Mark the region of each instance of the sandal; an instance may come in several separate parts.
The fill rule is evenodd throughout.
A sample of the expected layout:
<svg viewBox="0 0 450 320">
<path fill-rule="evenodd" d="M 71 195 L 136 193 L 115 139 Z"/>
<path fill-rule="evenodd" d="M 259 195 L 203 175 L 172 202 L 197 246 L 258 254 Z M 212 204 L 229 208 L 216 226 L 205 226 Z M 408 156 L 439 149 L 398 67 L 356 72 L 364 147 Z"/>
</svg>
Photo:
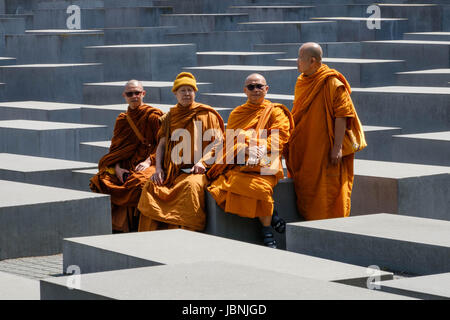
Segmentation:
<svg viewBox="0 0 450 320">
<path fill-rule="evenodd" d="M 263 227 L 262 230 L 263 238 L 263 242 L 265 246 L 272 248 L 277 248 L 276 240 L 275 240 L 272 232 L 270 227 Z"/>
<path fill-rule="evenodd" d="M 278 214 L 276 210 L 274 210 L 274 212 L 272 216 L 271 226 L 279 233 L 284 233 L 286 228 L 286 223 L 282 218 L 278 216 Z"/>
</svg>

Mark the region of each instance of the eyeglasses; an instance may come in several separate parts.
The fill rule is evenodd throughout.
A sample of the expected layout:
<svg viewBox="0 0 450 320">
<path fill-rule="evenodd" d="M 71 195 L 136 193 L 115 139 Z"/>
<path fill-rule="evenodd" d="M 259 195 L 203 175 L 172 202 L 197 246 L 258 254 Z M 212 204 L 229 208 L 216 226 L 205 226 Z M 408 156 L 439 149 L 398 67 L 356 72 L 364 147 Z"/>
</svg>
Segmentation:
<svg viewBox="0 0 450 320">
<path fill-rule="evenodd" d="M 128 97 L 132 97 L 134 95 L 138 96 L 143 92 L 141 91 L 131 91 L 129 92 L 125 92 L 126 96 Z"/>
<path fill-rule="evenodd" d="M 251 91 L 252 91 L 256 88 L 261 89 L 265 87 L 267 85 L 261 84 L 250 84 L 246 86 L 247 89 Z"/>
</svg>

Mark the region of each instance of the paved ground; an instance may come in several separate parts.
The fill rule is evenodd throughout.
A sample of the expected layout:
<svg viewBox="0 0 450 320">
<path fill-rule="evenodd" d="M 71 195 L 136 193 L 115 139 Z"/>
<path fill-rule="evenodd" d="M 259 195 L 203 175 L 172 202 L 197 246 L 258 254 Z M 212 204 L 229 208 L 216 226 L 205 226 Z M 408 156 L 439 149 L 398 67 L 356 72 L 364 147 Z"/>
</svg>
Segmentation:
<svg viewBox="0 0 450 320">
<path fill-rule="evenodd" d="M 61 276 L 63 272 L 63 264 L 62 253 L 57 255 L 34 257 L 29 257 L 14 259 L 9 259 L 0 261 L 0 271 L 17 275 L 32 279 L 41 279 L 46 278 L 52 276 Z"/>
</svg>

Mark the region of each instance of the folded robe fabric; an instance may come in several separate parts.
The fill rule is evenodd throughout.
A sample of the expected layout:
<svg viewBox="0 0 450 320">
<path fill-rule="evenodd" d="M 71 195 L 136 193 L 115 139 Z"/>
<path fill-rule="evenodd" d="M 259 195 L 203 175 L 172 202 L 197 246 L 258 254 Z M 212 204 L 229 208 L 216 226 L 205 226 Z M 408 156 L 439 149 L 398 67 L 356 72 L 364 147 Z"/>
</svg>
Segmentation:
<svg viewBox="0 0 450 320">
<path fill-rule="evenodd" d="M 111 195 L 113 229 L 120 231 L 128 231 L 127 216 L 128 208 L 137 206 L 141 191 L 143 186 L 147 180 L 154 172 L 154 167 L 157 136 L 160 126 L 160 118 L 164 113 L 160 110 L 144 104 L 134 109 L 128 109 L 126 113 L 121 113 L 116 120 L 110 147 L 109 152 L 100 159 L 98 167 L 99 171 L 90 181 L 90 187 L 92 191 Z M 130 171 L 131 175 L 123 185 L 116 176 L 114 168 L 116 163 L 122 168 Z M 143 171 L 135 171 L 135 167 L 140 163 L 150 157 L 152 162 L 152 166 Z M 144 143 L 140 141 L 127 120 L 128 115 L 144 138 Z"/>
<path fill-rule="evenodd" d="M 164 154 L 164 171 L 166 179 L 163 186 L 158 186 L 149 179 L 144 187 L 138 206 L 141 216 L 139 231 L 149 231 L 148 226 L 152 225 L 149 219 L 193 230 L 203 230 L 205 226 L 205 208 L 204 189 L 209 181 L 204 174 L 191 174 L 183 173 L 180 169 L 191 168 L 196 162 L 206 160 L 213 152 L 205 152 L 208 146 L 217 139 L 222 139 L 224 128 L 223 120 L 217 112 L 209 106 L 197 103 L 193 103 L 190 107 L 184 107 L 177 105 L 170 109 L 169 113 L 164 116 L 158 135 L 159 138 L 166 137 L 166 148 Z M 190 143 L 186 142 L 187 150 L 180 150 L 179 156 L 183 156 L 185 152 L 190 151 L 190 159 L 177 164 L 172 157 L 173 152 L 183 140 L 171 140 L 177 129 L 185 129 L 191 139 Z M 210 140 L 203 141 L 202 136 L 211 128 L 215 133 Z"/>
<path fill-rule="evenodd" d="M 353 183 L 353 168 L 354 154 L 347 155 L 336 165 L 332 165 L 329 159 L 329 154 L 334 142 L 334 122 L 336 118 L 347 118 L 347 128 L 351 127 L 357 116 L 353 103 L 350 97 L 351 89 L 349 84 L 343 75 L 323 64 L 318 71 L 309 76 L 300 75 L 297 80 L 292 111 L 295 124 L 295 129 L 289 140 L 288 156 L 286 161 L 289 175 L 294 181 L 295 190 L 297 197 L 297 207 L 301 215 L 307 220 L 311 220 L 349 216 L 351 205 L 351 194 Z"/>
<path fill-rule="evenodd" d="M 233 145 L 225 149 L 222 164 L 214 164 L 207 174 L 209 178 L 215 179 L 208 188 L 208 190 L 222 209 L 226 212 L 236 214 L 243 217 L 253 218 L 261 216 L 271 216 L 273 212 L 273 189 L 283 175 L 283 169 L 281 163 L 281 158 L 284 146 L 287 142 L 294 125 L 291 113 L 284 105 L 273 103 L 268 100 L 264 100 L 263 104 L 257 105 L 248 102 L 234 109 L 228 119 L 227 129 L 242 130 L 241 134 L 246 134 L 245 145 L 249 146 L 253 133 L 247 134 L 252 129 L 266 129 L 267 136 L 258 136 L 258 144 L 267 143 L 267 155 L 275 170 L 269 174 L 264 174 L 261 170 L 265 166 L 259 166 L 255 172 L 248 172 L 246 166 L 238 164 L 239 149 L 243 147 L 237 138 L 233 138 Z M 278 131 L 278 144 L 274 144 L 277 149 L 273 151 L 272 140 L 276 131 Z M 228 164 L 226 157 L 231 152 L 234 158 L 234 164 Z M 264 123 L 263 128 L 258 128 L 258 123 Z M 261 121 L 262 116 L 267 118 Z M 230 145 L 229 140 L 225 144 Z"/>
</svg>

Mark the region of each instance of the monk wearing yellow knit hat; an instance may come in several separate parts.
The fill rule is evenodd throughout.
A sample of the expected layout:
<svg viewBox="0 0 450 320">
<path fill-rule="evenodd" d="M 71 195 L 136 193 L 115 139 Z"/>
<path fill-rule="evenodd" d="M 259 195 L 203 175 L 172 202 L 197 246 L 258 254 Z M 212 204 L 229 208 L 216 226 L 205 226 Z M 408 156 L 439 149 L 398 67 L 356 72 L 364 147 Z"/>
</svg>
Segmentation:
<svg viewBox="0 0 450 320">
<path fill-rule="evenodd" d="M 139 226 L 139 231 L 147 231 L 178 228 L 199 231 L 204 229 L 206 221 L 204 191 L 208 181 L 205 175 L 206 169 L 210 167 L 214 161 L 215 153 L 214 146 L 222 143 L 224 128 L 224 122 L 220 115 L 211 107 L 195 101 L 195 95 L 198 90 L 195 77 L 191 73 L 182 72 L 175 79 L 172 90 L 177 98 L 178 103 L 166 114 L 161 118 L 161 126 L 157 136 L 158 142 L 156 154 L 156 171 L 147 182 L 143 189 L 138 207 L 141 214 Z"/>
</svg>

